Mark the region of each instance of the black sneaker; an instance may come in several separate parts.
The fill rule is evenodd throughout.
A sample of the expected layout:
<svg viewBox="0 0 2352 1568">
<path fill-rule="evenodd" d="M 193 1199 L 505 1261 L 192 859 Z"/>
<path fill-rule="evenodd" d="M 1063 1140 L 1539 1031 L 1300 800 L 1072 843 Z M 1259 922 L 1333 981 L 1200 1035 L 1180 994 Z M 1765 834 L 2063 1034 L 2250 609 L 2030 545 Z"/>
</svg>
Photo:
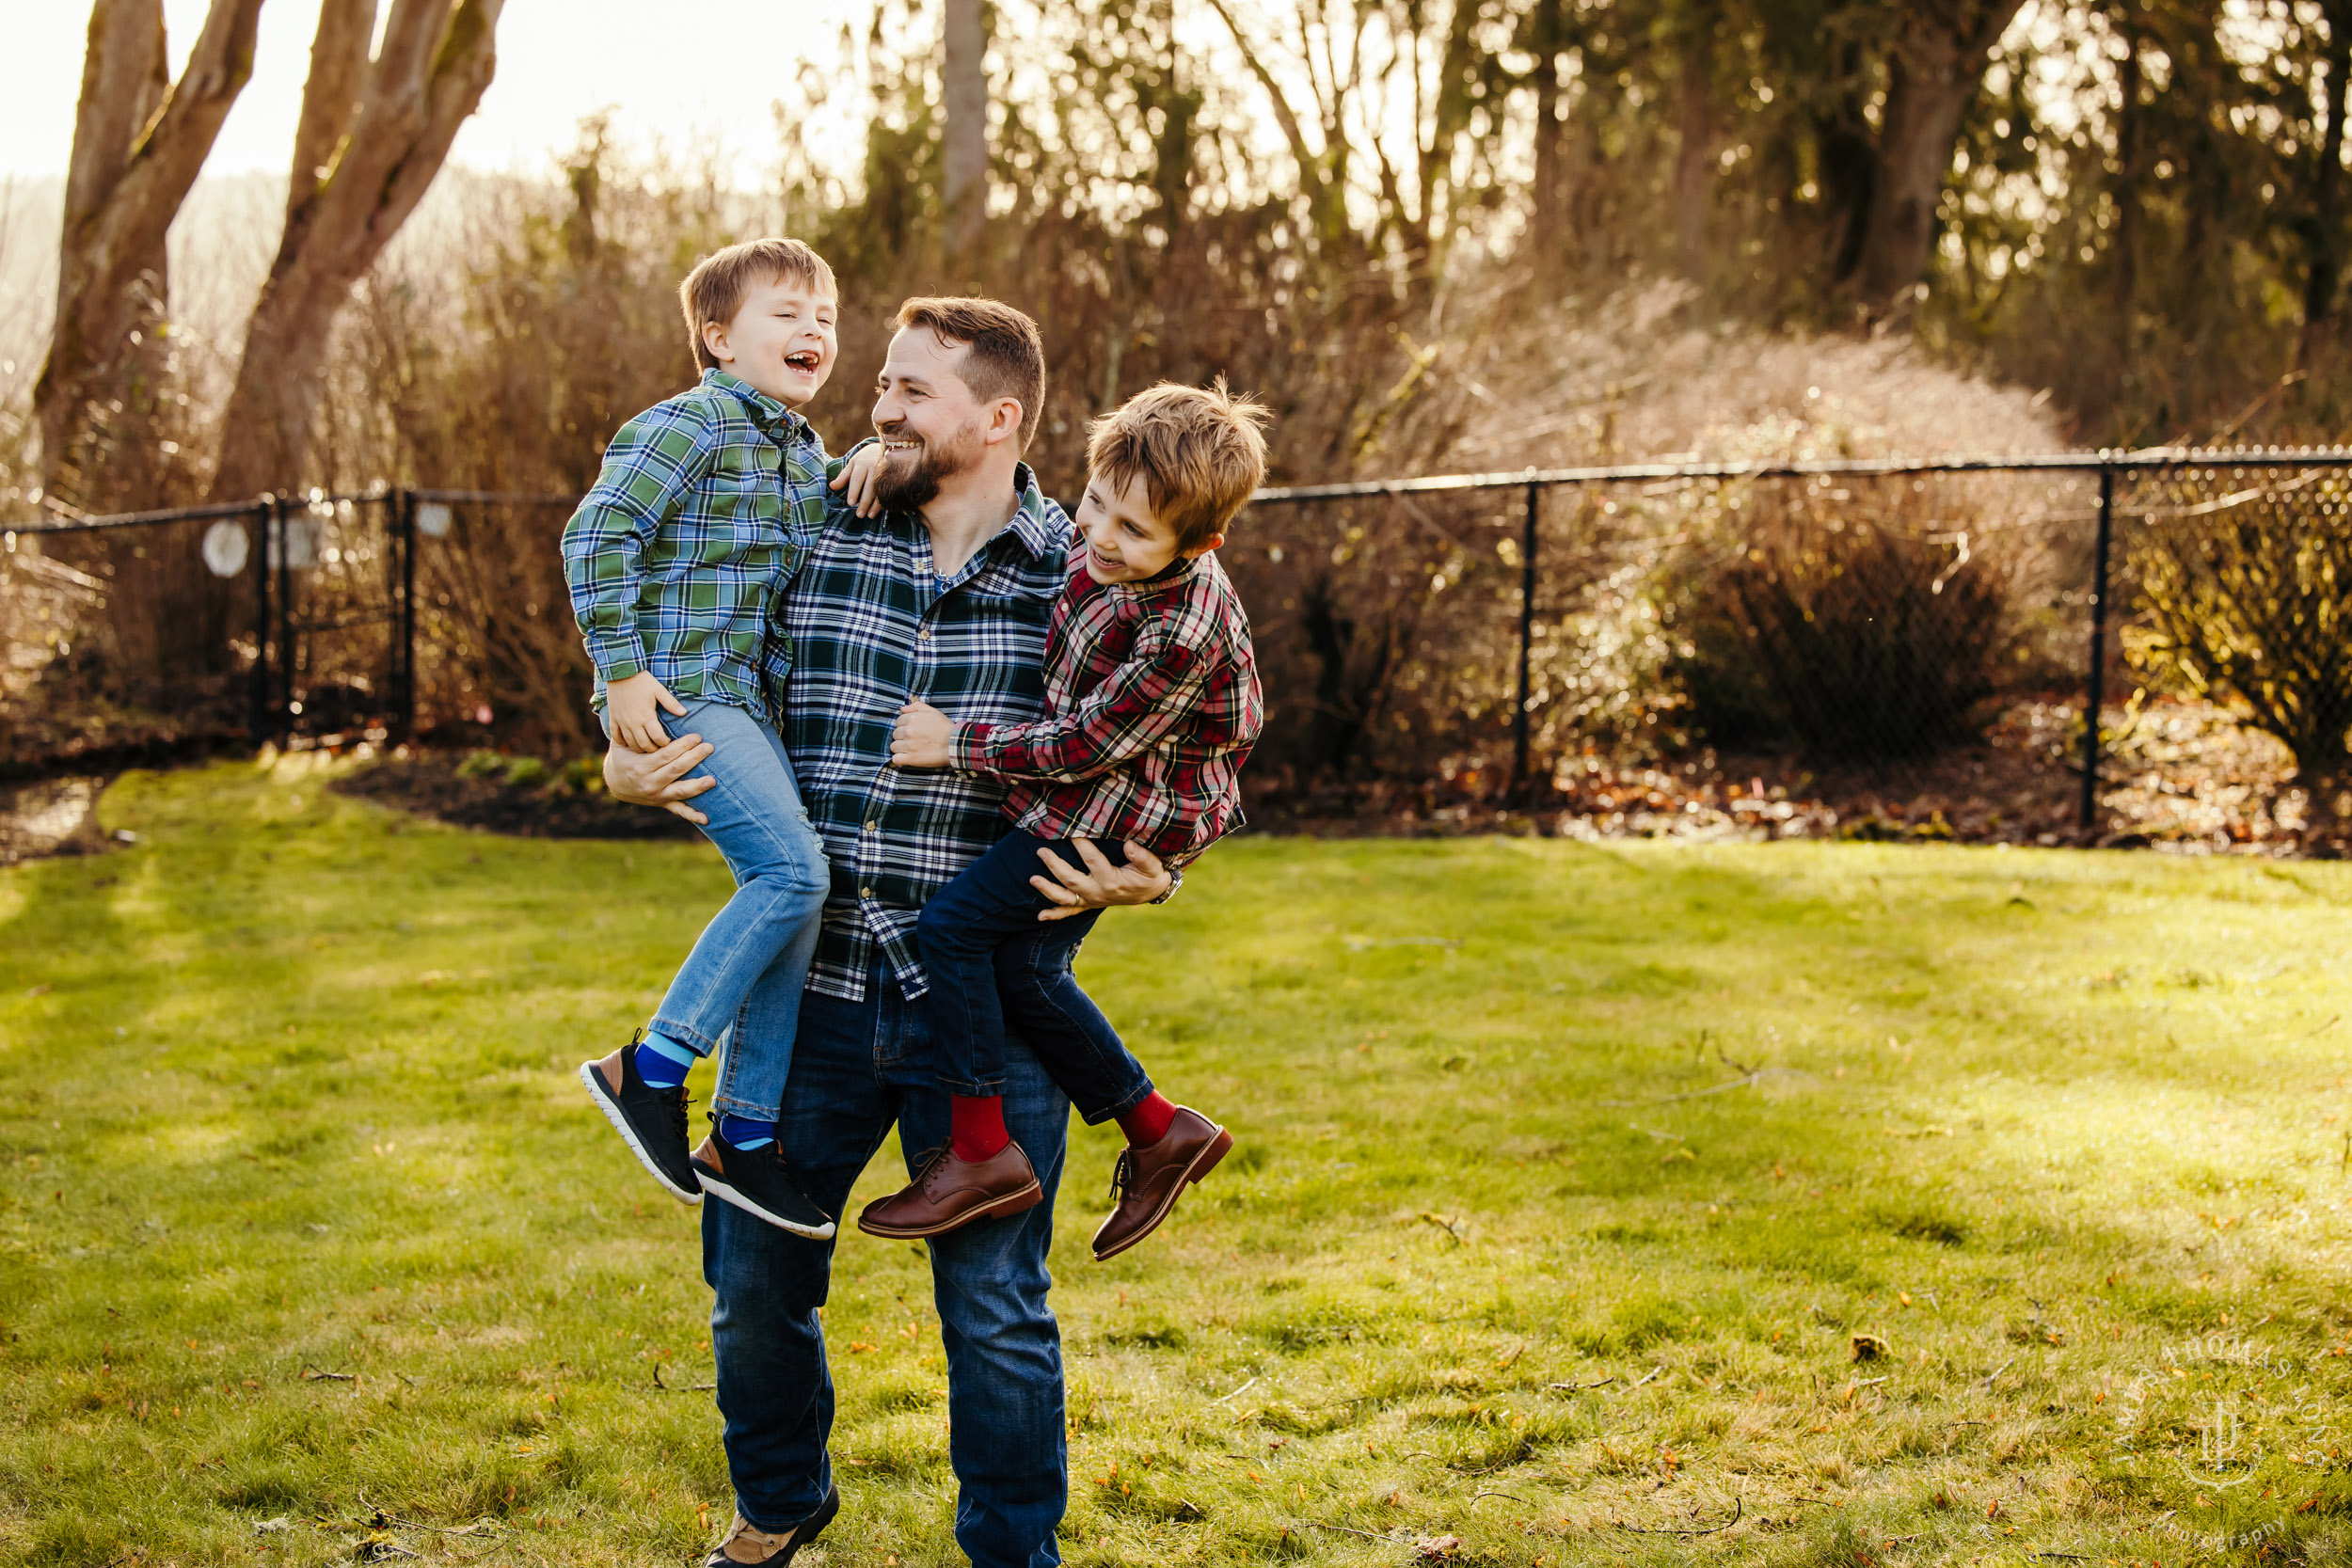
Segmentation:
<svg viewBox="0 0 2352 1568">
<path fill-rule="evenodd" d="M 690 1157 L 693 1172 L 703 1190 L 782 1229 L 813 1240 L 832 1239 L 836 1224 L 804 1195 L 789 1172 L 778 1142 L 746 1151 L 727 1143 L 717 1129 L 718 1116 L 712 1115 L 713 1130 Z"/>
<path fill-rule="evenodd" d="M 672 1196 L 690 1205 L 700 1204 L 702 1195 L 687 1148 L 687 1094 L 683 1085 L 664 1090 L 644 1084 L 635 1065 L 636 1041 L 605 1058 L 581 1064 L 579 1074 L 603 1113 L 641 1162 Z"/>
</svg>

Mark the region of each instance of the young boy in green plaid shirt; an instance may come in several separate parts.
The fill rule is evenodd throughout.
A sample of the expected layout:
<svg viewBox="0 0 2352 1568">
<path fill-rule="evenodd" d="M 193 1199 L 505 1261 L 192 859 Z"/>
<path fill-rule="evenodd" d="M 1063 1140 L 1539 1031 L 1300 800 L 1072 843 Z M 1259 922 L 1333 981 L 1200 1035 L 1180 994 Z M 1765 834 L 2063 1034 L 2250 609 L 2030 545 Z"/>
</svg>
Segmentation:
<svg viewBox="0 0 2352 1568">
<path fill-rule="evenodd" d="M 770 238 L 730 246 L 699 262 L 680 286 L 681 306 L 702 375 L 698 385 L 628 421 L 607 447 L 599 478 L 565 528 L 562 546 L 574 612 L 596 669 L 594 703 L 612 741 L 643 753 L 668 744 L 663 714 L 716 748 L 700 771 L 717 782 L 695 800 L 737 882 L 736 892 L 706 928 L 637 1040 L 580 1069 L 582 1081 L 634 1153 L 674 1196 L 695 1205 L 707 1191 L 784 1229 L 818 1240 L 833 1236 L 835 1223 L 804 1196 L 784 1164 L 773 1132 L 831 874 L 775 728 L 792 647 L 775 623 L 786 587 L 806 556 L 826 514 L 827 458 L 820 440 L 799 412 L 825 384 L 836 354 L 836 289 L 830 266 L 802 242 Z M 725 1037 L 707 1162 L 688 1152 L 685 1076 Z"/>
</svg>

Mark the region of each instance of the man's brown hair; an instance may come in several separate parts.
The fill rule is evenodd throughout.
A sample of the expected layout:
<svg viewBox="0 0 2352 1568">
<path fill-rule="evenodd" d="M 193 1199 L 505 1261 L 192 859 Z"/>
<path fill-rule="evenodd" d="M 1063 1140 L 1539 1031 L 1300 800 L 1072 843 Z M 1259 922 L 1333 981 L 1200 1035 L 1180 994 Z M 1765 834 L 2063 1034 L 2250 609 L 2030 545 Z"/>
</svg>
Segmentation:
<svg viewBox="0 0 2352 1568">
<path fill-rule="evenodd" d="M 1231 394 L 1221 376 L 1208 389 L 1161 382 L 1090 424 L 1088 453 L 1090 473 L 1123 488 L 1141 476 L 1153 517 L 1175 531 L 1179 550 L 1197 550 L 1220 534 L 1263 482 L 1265 469 L 1267 408 L 1253 399 Z"/>
<path fill-rule="evenodd" d="M 781 279 L 802 282 L 814 291 L 838 295 L 834 277 L 828 263 L 804 243 L 791 238 L 769 237 L 729 245 L 698 261 L 680 285 L 679 298 L 698 368 L 706 371 L 719 365 L 706 344 L 704 328 L 707 324 L 727 325 L 734 320 L 748 291 L 756 284 Z"/>
<path fill-rule="evenodd" d="M 1045 382 L 1044 357 L 1041 332 L 1033 318 L 1008 305 L 983 297 L 917 296 L 904 300 L 896 318 L 897 328 L 927 327 L 945 342 L 969 347 L 961 376 L 976 400 L 985 402 L 1009 396 L 1020 404 L 1023 413 L 1019 445 L 1025 452 L 1040 426 Z"/>
</svg>

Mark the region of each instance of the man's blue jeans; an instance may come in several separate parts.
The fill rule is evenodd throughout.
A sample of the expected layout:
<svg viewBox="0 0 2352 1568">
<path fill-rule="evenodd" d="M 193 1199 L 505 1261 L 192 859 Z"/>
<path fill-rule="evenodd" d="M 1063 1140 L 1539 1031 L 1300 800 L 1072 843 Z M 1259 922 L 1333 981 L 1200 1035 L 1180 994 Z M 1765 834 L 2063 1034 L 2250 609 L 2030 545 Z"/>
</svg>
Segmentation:
<svg viewBox="0 0 2352 1568">
<path fill-rule="evenodd" d="M 662 717 L 673 736 L 698 732 L 715 750 L 690 778 L 713 777 L 718 784 L 690 802 L 709 818 L 702 831 L 724 858 L 738 884 L 736 892 L 704 929 L 666 992 L 650 1025 L 653 1031 L 706 1055 L 728 1036 L 712 1103 L 719 1112 L 759 1120 L 773 1119 L 789 1072 L 803 990 L 818 938 L 830 875 L 822 844 L 803 805 L 791 765 L 775 732 L 738 706 L 712 701 L 687 701 L 684 717 Z"/>
<path fill-rule="evenodd" d="M 929 1243 L 948 1371 L 949 1458 L 960 1482 L 956 1539 L 977 1568 L 1047 1568 L 1061 1561 L 1054 1535 L 1068 1501 L 1064 1389 L 1058 1329 L 1046 1302 L 1053 1201 L 1063 1165 L 1070 1103 L 1018 1038 L 1008 1043 L 1003 1108 L 1008 1129 L 1027 1152 L 1046 1193 L 1043 1203 L 1014 1217 L 980 1221 Z M 739 1512 L 757 1528 L 781 1532 L 817 1510 L 833 1480 L 826 1448 L 835 1405 L 818 1309 L 825 1301 L 834 1243 L 801 1239 L 725 1203 L 703 1204 L 705 1277 L 716 1294 L 712 1321 L 718 1402 Z M 863 1003 L 807 992 L 777 1133 L 785 1155 L 805 1194 L 828 1212 L 840 1213 L 856 1179 L 897 1120 L 909 1169 L 948 1137 L 948 1101 L 937 1085 L 923 1006 L 903 1000 L 893 978 L 880 971 L 868 976 Z"/>
</svg>

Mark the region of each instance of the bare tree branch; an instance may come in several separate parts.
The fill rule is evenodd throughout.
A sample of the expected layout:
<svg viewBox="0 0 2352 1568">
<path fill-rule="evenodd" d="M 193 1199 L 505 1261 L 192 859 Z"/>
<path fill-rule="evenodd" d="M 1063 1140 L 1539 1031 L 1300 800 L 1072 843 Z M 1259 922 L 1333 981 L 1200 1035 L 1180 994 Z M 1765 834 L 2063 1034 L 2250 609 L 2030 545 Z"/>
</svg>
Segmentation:
<svg viewBox="0 0 2352 1568">
<path fill-rule="evenodd" d="M 165 90 L 165 34 L 160 0 L 99 0 L 92 12 L 61 237 L 57 306 L 49 352 L 34 393 L 50 483 L 72 463 L 92 403 L 106 400 L 142 322 L 161 319 L 166 236 L 250 71 L 261 0 L 215 0 L 179 83 Z"/>
<path fill-rule="evenodd" d="M 260 295 L 227 410 L 213 495 L 243 495 L 291 483 L 307 455 L 326 348 L 337 314 L 355 284 L 383 252 L 438 172 L 459 126 L 474 111 L 496 69 L 494 31 L 503 0 L 395 0 L 347 137 L 324 180 L 297 163 L 295 186 L 310 186 L 290 208 L 285 235 Z M 324 11 L 313 63 L 340 72 L 355 48 L 347 34 L 373 22 L 373 6 L 332 4 Z M 315 123 L 332 122 L 332 91 L 322 91 Z M 306 143 L 297 155 L 315 157 L 315 144 Z M 304 122 L 313 124 L 307 92 Z"/>
</svg>

